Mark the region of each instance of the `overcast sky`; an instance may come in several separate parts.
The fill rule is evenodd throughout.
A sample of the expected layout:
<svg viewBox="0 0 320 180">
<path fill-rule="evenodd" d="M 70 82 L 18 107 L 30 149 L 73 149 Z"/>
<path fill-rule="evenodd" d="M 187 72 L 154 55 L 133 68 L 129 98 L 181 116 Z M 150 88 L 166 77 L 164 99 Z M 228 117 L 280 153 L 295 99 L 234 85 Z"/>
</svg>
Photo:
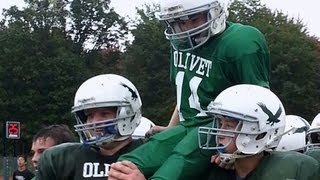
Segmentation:
<svg viewBox="0 0 320 180">
<path fill-rule="evenodd" d="M 302 0 L 304 1 L 298 0 L 262 0 L 262 2 L 272 9 L 276 9 L 281 10 L 286 14 L 292 17 L 300 17 L 306 25 L 311 35 L 315 35 L 320 38 L 320 23 L 319 19 L 320 15 L 318 3 L 319 0 Z M 115 7 L 115 9 L 120 15 L 125 16 L 134 17 L 135 13 L 135 7 L 143 5 L 145 3 L 153 2 L 157 2 L 160 0 L 111 0 L 111 6 Z M 8 8 L 11 6 L 16 5 L 19 7 L 23 6 L 23 0 L 0 0 L 0 11 L 4 8 Z"/>
</svg>

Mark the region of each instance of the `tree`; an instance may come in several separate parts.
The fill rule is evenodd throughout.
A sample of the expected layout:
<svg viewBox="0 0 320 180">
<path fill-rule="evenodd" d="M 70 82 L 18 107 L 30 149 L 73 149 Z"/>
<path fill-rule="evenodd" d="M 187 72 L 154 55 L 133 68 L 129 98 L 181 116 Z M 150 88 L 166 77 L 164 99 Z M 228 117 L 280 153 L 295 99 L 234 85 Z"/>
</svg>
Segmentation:
<svg viewBox="0 0 320 180">
<path fill-rule="evenodd" d="M 231 7 L 229 20 L 238 22 L 256 27 L 264 33 L 269 45 L 271 57 L 271 88 L 281 99 L 285 107 L 288 114 L 293 114 L 302 116 L 310 121 L 318 113 L 319 109 L 320 96 L 319 91 L 319 60 L 320 56 L 319 51 L 319 41 L 314 38 L 309 36 L 306 28 L 301 19 L 290 18 L 281 12 L 277 11 L 273 12 L 264 5 L 263 6 L 259 0 L 248 0 L 244 2 L 240 1 L 235 1 Z"/>
<path fill-rule="evenodd" d="M 84 67 L 84 60 L 80 58 L 78 54 L 73 53 L 68 41 L 65 40 L 63 34 L 59 33 L 53 33 L 48 37 L 47 41 L 42 41 L 41 35 L 27 31 L 21 31 L 21 28 L 12 26 L 0 32 L 0 44 L 2 48 L 0 48 L 0 66 L 2 67 L 0 71 L 0 99 L 2 99 L 0 105 L 2 112 L 0 116 L 1 119 L 22 121 L 20 122 L 27 124 L 28 135 L 34 134 L 41 125 L 46 124 L 64 123 L 70 125 L 75 124 L 70 113 L 70 108 L 73 103 L 72 97 L 73 97 L 76 89 L 85 78 L 88 73 Z"/>
<path fill-rule="evenodd" d="M 135 84 L 141 94 L 143 105 L 143 115 L 149 118 L 158 124 L 166 125 L 170 118 L 175 106 L 175 98 L 174 93 L 169 81 L 169 54 L 170 46 L 163 33 L 165 28 L 158 22 L 153 14 L 146 13 L 142 10 L 137 11 L 141 18 L 132 32 L 134 40 L 125 53 L 125 57 L 123 61 L 125 76 Z"/>
<path fill-rule="evenodd" d="M 114 9 L 109 7 L 110 0 L 73 0 L 71 3 L 70 8 L 71 28 L 68 32 L 73 35 L 75 44 L 81 47 L 86 48 L 86 46 L 92 46 L 92 49 L 97 50 L 103 48 L 115 48 L 120 49 L 120 43 L 126 43 L 125 37 L 128 32 L 127 25 L 123 18 L 118 15 L 114 10 Z"/>
</svg>

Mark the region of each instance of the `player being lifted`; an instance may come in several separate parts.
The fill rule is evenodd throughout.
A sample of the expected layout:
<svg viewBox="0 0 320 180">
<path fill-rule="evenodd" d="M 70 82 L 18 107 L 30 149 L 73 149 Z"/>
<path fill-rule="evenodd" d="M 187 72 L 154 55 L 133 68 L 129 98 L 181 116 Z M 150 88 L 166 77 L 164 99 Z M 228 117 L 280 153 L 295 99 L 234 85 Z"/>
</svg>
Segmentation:
<svg viewBox="0 0 320 180">
<path fill-rule="evenodd" d="M 160 0 L 159 20 L 165 23 L 167 27 L 165 35 L 171 44 L 170 79 L 176 90 L 176 107 L 168 126 L 166 127 L 154 126 L 148 135 L 163 131 L 155 135 L 145 144 L 133 151 L 120 157 L 120 161 L 128 160 L 134 163 L 147 178 L 172 180 L 181 179 L 200 179 L 210 167 L 210 153 L 199 150 L 197 133 L 198 127 L 211 123 L 211 118 L 205 113 L 208 105 L 220 92 L 229 87 L 238 84 L 255 84 L 268 88 L 270 68 L 269 51 L 264 35 L 257 29 L 251 26 L 226 21 L 228 14 L 228 0 Z M 121 169 L 121 161 L 117 166 Z M 126 170 L 125 164 L 122 168 Z M 120 175 L 114 178 L 119 179 Z"/>
</svg>

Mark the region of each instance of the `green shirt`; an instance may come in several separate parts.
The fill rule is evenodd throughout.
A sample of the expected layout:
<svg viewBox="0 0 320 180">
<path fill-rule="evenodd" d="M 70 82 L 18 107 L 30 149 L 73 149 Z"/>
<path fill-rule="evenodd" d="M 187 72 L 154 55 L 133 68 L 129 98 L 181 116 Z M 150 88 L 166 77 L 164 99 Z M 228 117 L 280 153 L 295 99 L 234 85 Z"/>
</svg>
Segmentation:
<svg viewBox="0 0 320 180">
<path fill-rule="evenodd" d="M 171 82 L 176 86 L 177 102 L 177 106 L 179 111 L 180 123 L 186 126 L 198 125 L 200 121 L 207 121 L 208 117 L 205 112 L 209 103 L 223 90 L 231 86 L 238 84 L 257 84 L 265 87 L 269 87 L 269 75 L 270 71 L 269 52 L 266 41 L 263 35 L 260 31 L 253 27 L 236 23 L 228 22 L 226 30 L 222 33 L 209 39 L 205 44 L 192 51 L 186 52 L 180 52 L 172 49 L 171 55 L 170 76 Z"/>
<path fill-rule="evenodd" d="M 312 149 L 307 151 L 306 150 L 305 154 L 312 157 L 318 161 L 320 164 L 320 149 Z"/>
<path fill-rule="evenodd" d="M 209 178 L 209 180 L 238 180 L 236 179 L 243 180 L 320 180 L 319 171 L 319 165 L 317 161 L 313 158 L 303 154 L 297 152 L 289 151 L 287 152 L 278 152 L 266 153 L 261 161 L 255 169 L 250 173 L 246 177 L 242 178 L 235 175 L 235 171 L 231 170 L 226 171 L 223 173 L 214 169 Z"/>
<path fill-rule="evenodd" d="M 132 150 L 141 144 L 142 144 L 142 140 L 135 140 L 123 148 L 115 154 L 111 156 L 107 156 L 101 155 L 98 148 L 88 146 L 84 146 L 80 143 L 67 143 L 55 146 L 46 150 L 43 154 L 40 160 L 38 170 L 36 177 L 37 180 L 73 180 L 92 179 L 96 180 L 100 179 L 106 180 L 108 175 L 109 168 L 112 163 L 116 162 L 119 156 Z"/>
</svg>

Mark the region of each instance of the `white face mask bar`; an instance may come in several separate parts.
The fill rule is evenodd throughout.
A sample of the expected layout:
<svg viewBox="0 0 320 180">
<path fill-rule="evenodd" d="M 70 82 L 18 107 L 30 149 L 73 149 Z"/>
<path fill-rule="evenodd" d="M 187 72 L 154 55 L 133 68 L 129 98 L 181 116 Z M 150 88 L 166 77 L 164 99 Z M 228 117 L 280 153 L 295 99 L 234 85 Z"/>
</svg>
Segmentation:
<svg viewBox="0 0 320 180">
<path fill-rule="evenodd" d="M 216 23 L 214 21 L 218 20 L 225 12 L 221 8 L 219 3 L 216 1 L 212 3 L 202 6 L 187 10 L 188 11 L 178 10 L 182 12 L 176 14 L 173 12 L 168 12 L 168 14 L 159 15 L 159 19 L 166 22 L 168 27 L 165 31 L 166 38 L 169 40 L 173 48 L 180 51 L 186 51 L 193 50 L 202 45 L 210 38 L 212 34 L 210 29 L 212 28 L 211 26 Z M 207 13 L 207 18 L 205 23 L 199 26 L 183 32 L 179 26 L 177 21 L 184 21 L 190 19 L 194 15 L 198 14 L 201 13 Z M 216 15 L 212 18 L 212 12 Z M 218 8 L 220 11 L 217 13 Z"/>
</svg>

